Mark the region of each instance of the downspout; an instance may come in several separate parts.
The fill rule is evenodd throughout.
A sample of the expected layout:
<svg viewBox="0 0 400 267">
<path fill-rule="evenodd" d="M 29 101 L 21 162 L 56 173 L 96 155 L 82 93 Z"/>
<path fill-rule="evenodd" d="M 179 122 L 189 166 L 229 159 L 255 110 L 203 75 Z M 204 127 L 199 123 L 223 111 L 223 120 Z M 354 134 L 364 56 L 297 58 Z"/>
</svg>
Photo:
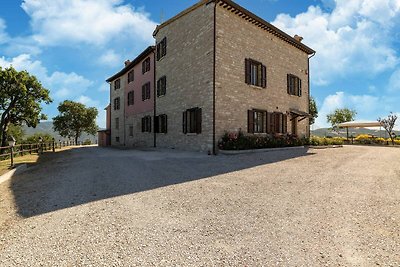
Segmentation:
<svg viewBox="0 0 400 267">
<path fill-rule="evenodd" d="M 110 81 L 109 83 L 110 89 L 109 93 L 110 92 L 109 102 L 110 106 L 110 130 L 109 128 L 110 132 L 110 147 L 112 144 L 112 104 L 111 106 L 112 100 L 112 86 Z"/>
<path fill-rule="evenodd" d="M 153 69 L 154 67 L 153 74 L 153 93 L 154 97 L 153 106 L 153 130 L 154 138 L 153 142 L 154 142 L 153 146 L 156 147 L 156 136 L 155 127 L 156 109 L 156 98 L 157 100 L 156 91 L 157 91 L 156 84 L 156 55 L 153 50 Z"/>
<path fill-rule="evenodd" d="M 308 112 L 310 115 L 310 102 L 311 98 L 310 81 L 310 59 L 315 56 L 316 52 L 312 52 L 314 53 L 309 57 L 308 58 L 308 88 L 309 92 L 308 92 L 309 97 L 308 106 Z M 308 132 L 308 136 L 310 139 L 311 135 L 311 126 L 309 123 Z"/>
<path fill-rule="evenodd" d="M 215 122 L 216 116 L 216 67 L 216 19 L 216 13 L 217 5 L 218 1 L 214 1 L 214 27 L 213 46 L 213 155 L 216 155 L 216 120 Z"/>
</svg>

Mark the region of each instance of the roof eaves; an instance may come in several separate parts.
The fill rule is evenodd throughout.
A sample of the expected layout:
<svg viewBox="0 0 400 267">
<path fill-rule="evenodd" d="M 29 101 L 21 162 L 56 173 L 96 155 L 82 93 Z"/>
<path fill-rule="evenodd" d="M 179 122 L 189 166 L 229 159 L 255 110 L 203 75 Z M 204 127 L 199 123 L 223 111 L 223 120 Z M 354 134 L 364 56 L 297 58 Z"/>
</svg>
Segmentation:
<svg viewBox="0 0 400 267">
<path fill-rule="evenodd" d="M 258 16 L 239 5 L 230 0 L 216 0 L 221 7 L 225 8 L 250 22 L 287 42 L 310 55 L 315 53 L 315 51 L 309 47 L 293 38 L 293 37 L 284 32 Z"/>
<path fill-rule="evenodd" d="M 127 70 L 129 70 L 136 65 L 155 50 L 155 46 L 149 46 L 139 55 L 131 62 L 120 71 L 112 76 L 106 80 L 106 82 L 110 82 L 123 75 L 129 71 Z"/>
</svg>

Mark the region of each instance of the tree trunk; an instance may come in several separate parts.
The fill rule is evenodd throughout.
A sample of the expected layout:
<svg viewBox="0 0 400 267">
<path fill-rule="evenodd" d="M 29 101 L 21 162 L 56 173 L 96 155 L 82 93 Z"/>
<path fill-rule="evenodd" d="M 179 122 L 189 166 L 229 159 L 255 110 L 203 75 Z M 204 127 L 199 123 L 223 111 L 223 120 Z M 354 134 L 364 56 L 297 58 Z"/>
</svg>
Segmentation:
<svg viewBox="0 0 400 267">
<path fill-rule="evenodd" d="M 80 136 L 76 135 L 75 138 L 75 145 L 79 144 L 78 143 L 78 137 Z"/>
</svg>

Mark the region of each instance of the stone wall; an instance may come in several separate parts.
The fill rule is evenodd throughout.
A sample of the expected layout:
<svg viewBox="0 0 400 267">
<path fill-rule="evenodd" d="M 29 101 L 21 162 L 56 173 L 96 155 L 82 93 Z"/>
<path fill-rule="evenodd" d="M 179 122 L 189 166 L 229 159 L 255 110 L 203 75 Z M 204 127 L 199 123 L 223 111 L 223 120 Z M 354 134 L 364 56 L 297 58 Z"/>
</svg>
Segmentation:
<svg viewBox="0 0 400 267">
<path fill-rule="evenodd" d="M 161 28 L 156 35 L 156 41 L 159 42 L 165 37 L 167 38 L 167 54 L 161 60 L 156 62 L 156 80 L 165 75 L 166 75 L 167 83 L 166 95 L 156 99 L 156 110 L 157 114 L 167 114 L 168 118 L 168 133 L 164 134 L 157 134 L 157 147 L 177 148 L 187 150 L 212 151 L 213 104 L 213 49 L 214 27 L 213 28 L 214 2 L 207 5 L 203 5 Z M 185 110 L 197 107 L 202 108 L 202 134 L 184 134 L 182 129 L 183 113 Z"/>
<path fill-rule="evenodd" d="M 125 118 L 124 111 L 124 102 L 125 104 L 124 92 L 126 81 L 125 75 L 120 77 L 120 81 L 121 87 L 115 90 L 114 85 L 115 80 L 111 82 L 110 86 L 111 97 L 110 101 L 111 107 L 111 146 L 123 146 L 125 141 L 124 138 L 125 137 L 124 130 L 124 123 L 125 125 L 124 118 Z M 120 110 L 114 110 L 114 99 L 120 96 Z M 115 122 L 116 118 L 119 118 L 119 129 L 116 128 L 116 124 Z M 115 141 L 118 136 L 119 138 L 119 142 Z"/>
<path fill-rule="evenodd" d="M 127 147 L 153 147 L 154 143 L 154 138 L 153 111 L 144 112 L 132 115 L 126 117 L 125 122 L 125 135 L 126 137 L 125 142 Z M 142 125 L 141 121 L 144 116 L 152 116 L 152 127 L 151 132 L 142 132 Z M 130 135 L 130 126 L 133 126 L 133 136 Z"/>
<path fill-rule="evenodd" d="M 308 55 L 304 52 L 284 41 L 218 5 L 216 20 L 217 24 L 216 63 L 216 140 L 220 138 L 225 131 L 236 131 L 240 129 L 247 133 L 247 109 L 261 109 L 270 112 L 288 112 L 291 108 L 309 113 L 308 66 Z M 262 88 L 245 84 L 245 58 L 255 59 L 267 66 L 267 88 Z M 302 97 L 287 94 L 287 74 L 294 74 L 302 80 Z M 298 123 L 298 135 L 303 136 L 308 135 L 308 118 Z M 288 132 L 291 128 L 290 116 L 288 116 Z"/>
</svg>

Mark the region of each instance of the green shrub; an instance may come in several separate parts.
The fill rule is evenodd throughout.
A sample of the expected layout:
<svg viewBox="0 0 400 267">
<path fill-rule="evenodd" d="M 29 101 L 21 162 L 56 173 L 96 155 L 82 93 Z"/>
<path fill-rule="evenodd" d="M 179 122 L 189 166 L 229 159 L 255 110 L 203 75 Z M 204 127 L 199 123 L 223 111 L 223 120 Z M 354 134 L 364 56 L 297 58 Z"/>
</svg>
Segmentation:
<svg viewBox="0 0 400 267">
<path fill-rule="evenodd" d="M 240 131 L 236 133 L 230 133 L 226 132 L 222 137 L 218 144 L 219 148 L 223 150 L 235 150 L 258 149 L 266 148 L 287 147 L 307 145 L 311 142 L 307 138 L 299 139 L 297 136 L 288 134 L 286 135 L 273 137 L 269 135 L 245 135 Z"/>
<path fill-rule="evenodd" d="M 90 139 L 86 139 L 83 143 L 83 145 L 91 145 L 91 143 L 92 143 Z"/>
</svg>

